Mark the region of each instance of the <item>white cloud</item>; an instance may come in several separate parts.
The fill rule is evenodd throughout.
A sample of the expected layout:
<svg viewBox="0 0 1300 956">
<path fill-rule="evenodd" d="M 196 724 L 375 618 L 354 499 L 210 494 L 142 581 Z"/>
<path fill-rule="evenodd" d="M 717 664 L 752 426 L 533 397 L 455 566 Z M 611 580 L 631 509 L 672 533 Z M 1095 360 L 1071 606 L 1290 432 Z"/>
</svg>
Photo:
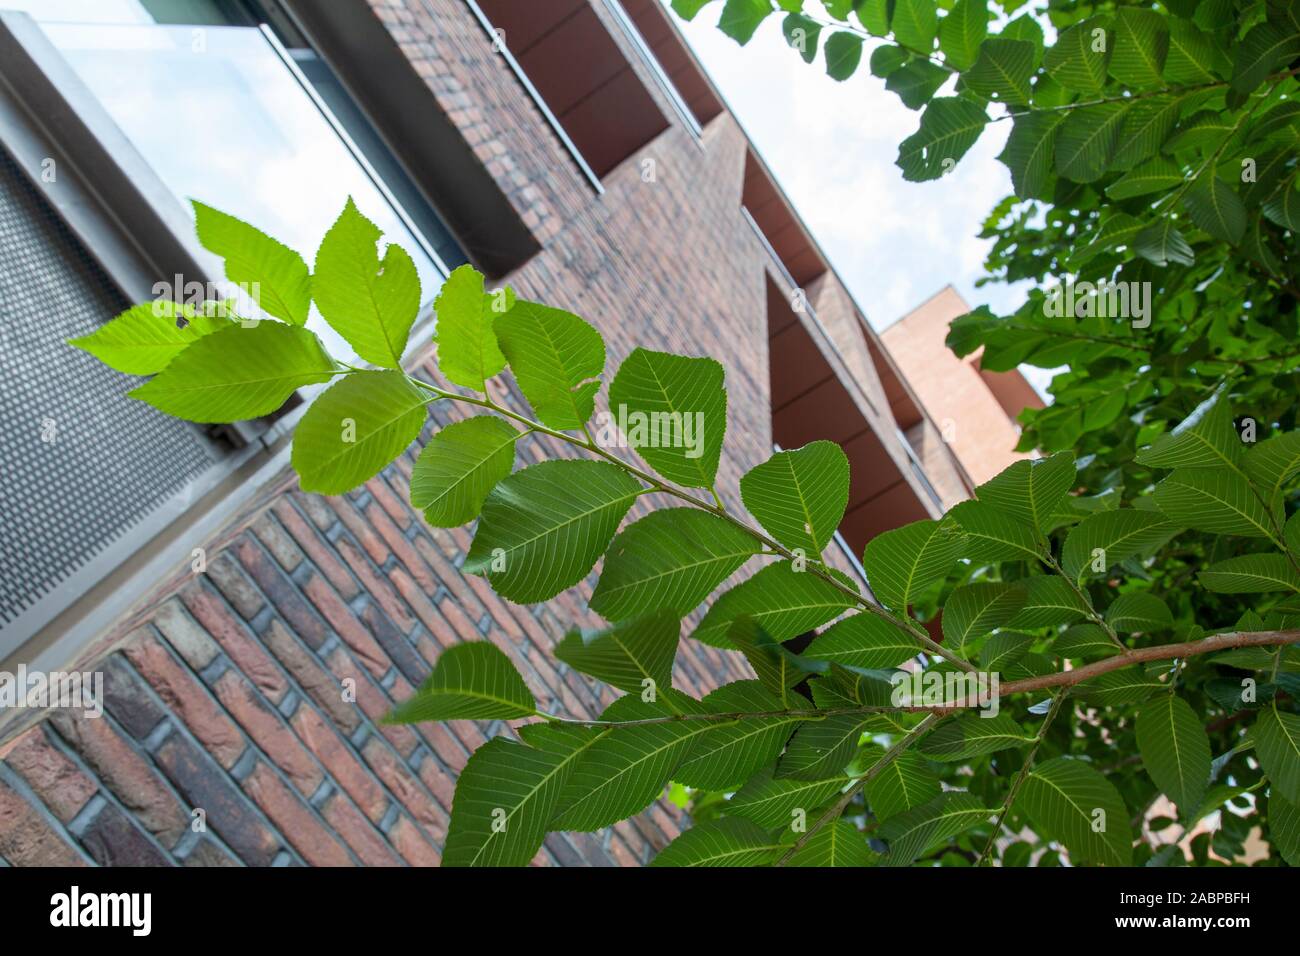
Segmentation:
<svg viewBox="0 0 1300 956">
<path fill-rule="evenodd" d="M 827 77 L 821 59 L 807 65 L 784 42 L 776 16 L 769 19 L 744 49 L 715 28 L 721 5 L 710 5 L 691 24 L 677 20 L 695 52 L 871 322 L 879 329 L 950 282 L 972 306 L 984 304 L 1008 312 L 1024 300 L 1022 291 L 999 286 L 975 289 L 989 242 L 976 237 L 994 204 L 1012 191 L 1007 170 L 997 159 L 1011 124 L 995 122 L 951 174 L 931 183 L 907 183 L 894 163 L 899 142 L 917 129 L 920 113 L 906 108 L 867 68 L 868 50 L 857 73 L 843 84 Z"/>
</svg>

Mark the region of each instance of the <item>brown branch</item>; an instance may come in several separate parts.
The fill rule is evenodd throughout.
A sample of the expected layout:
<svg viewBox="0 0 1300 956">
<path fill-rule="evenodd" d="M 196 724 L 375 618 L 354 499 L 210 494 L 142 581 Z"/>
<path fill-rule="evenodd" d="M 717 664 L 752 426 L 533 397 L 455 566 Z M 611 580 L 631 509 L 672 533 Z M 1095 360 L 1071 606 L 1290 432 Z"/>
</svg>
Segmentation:
<svg viewBox="0 0 1300 956">
<path fill-rule="evenodd" d="M 1073 669 L 1007 683 L 998 687 L 998 696 L 1030 692 L 1054 687 L 1071 686 L 1093 677 L 1136 664 L 1154 661 L 1191 657 L 1226 649 L 1300 643 L 1300 629 L 1257 632 L 1228 632 L 1210 636 L 1197 641 L 1160 645 L 1136 649 Z"/>
</svg>

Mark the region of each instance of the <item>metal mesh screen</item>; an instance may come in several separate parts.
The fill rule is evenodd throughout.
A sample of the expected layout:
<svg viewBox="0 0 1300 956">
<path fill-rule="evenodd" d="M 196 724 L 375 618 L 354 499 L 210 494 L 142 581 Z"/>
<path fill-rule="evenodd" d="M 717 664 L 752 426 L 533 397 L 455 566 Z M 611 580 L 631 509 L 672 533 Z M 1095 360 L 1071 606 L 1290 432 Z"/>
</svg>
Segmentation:
<svg viewBox="0 0 1300 956">
<path fill-rule="evenodd" d="M 148 513 L 214 464 L 217 452 L 193 426 L 167 417 L 124 395 L 138 380 L 112 371 L 64 341 L 94 330 L 126 306 L 116 288 L 9 155 L 0 147 L 0 472 L 0 631 L 44 599 L 66 604 L 77 595 L 55 590 L 74 573 L 121 538 Z"/>
</svg>

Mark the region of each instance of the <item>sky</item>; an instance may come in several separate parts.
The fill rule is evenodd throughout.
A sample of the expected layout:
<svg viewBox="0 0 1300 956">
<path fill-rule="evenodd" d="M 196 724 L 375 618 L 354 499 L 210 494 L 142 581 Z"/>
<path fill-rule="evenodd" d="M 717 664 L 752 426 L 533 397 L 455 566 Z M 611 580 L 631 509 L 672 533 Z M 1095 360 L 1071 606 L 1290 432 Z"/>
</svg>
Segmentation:
<svg viewBox="0 0 1300 956">
<path fill-rule="evenodd" d="M 1010 123 L 993 123 L 953 171 L 937 181 L 907 183 L 895 163 L 899 143 L 918 128 L 920 112 L 907 109 L 867 68 L 868 50 L 857 73 L 841 84 L 826 75 L 821 56 L 810 66 L 785 44 L 778 15 L 771 16 L 743 49 L 715 26 L 723 4 L 709 4 L 689 24 L 669 12 L 873 326 L 881 330 L 950 283 L 972 307 L 985 303 L 1003 315 L 1024 302 L 1022 290 L 1000 285 L 975 288 L 990 241 L 976 238 L 990 209 L 1012 191 L 1008 169 L 996 159 L 1010 130 Z"/>
</svg>

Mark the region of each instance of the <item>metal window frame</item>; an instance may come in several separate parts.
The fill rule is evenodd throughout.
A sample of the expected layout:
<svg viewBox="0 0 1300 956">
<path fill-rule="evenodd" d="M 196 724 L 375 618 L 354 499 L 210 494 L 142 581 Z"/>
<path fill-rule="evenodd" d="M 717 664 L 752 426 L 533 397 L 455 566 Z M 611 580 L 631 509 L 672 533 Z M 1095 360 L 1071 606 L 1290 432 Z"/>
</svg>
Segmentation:
<svg viewBox="0 0 1300 956">
<path fill-rule="evenodd" d="M 189 281 L 208 282 L 221 275 L 218 258 L 199 247 L 185 209 L 116 124 L 30 15 L 0 11 L 0 140 L 39 188 L 37 173 L 44 158 L 56 159 L 61 189 L 43 192 L 54 210 L 128 301 L 148 301 L 158 278 L 180 275 Z M 307 406 L 302 402 L 274 422 L 236 423 L 246 446 L 229 452 L 206 436 L 216 459 L 212 467 L 119 532 L 119 537 L 53 588 L 0 632 L 0 661 L 19 655 L 28 645 L 39 644 L 34 661 L 50 669 L 64 664 L 87 642 L 102 633 L 171 570 L 183 567 L 194 540 L 204 540 L 288 464 L 288 438 Z M 445 278 L 448 268 L 363 155 L 268 26 L 256 28 Z M 433 322 L 432 296 L 413 327 L 406 355 L 417 352 Z M 93 593 L 114 577 L 123 578 L 106 596 Z M 301 388 L 296 394 L 308 400 L 327 386 Z"/>
</svg>

